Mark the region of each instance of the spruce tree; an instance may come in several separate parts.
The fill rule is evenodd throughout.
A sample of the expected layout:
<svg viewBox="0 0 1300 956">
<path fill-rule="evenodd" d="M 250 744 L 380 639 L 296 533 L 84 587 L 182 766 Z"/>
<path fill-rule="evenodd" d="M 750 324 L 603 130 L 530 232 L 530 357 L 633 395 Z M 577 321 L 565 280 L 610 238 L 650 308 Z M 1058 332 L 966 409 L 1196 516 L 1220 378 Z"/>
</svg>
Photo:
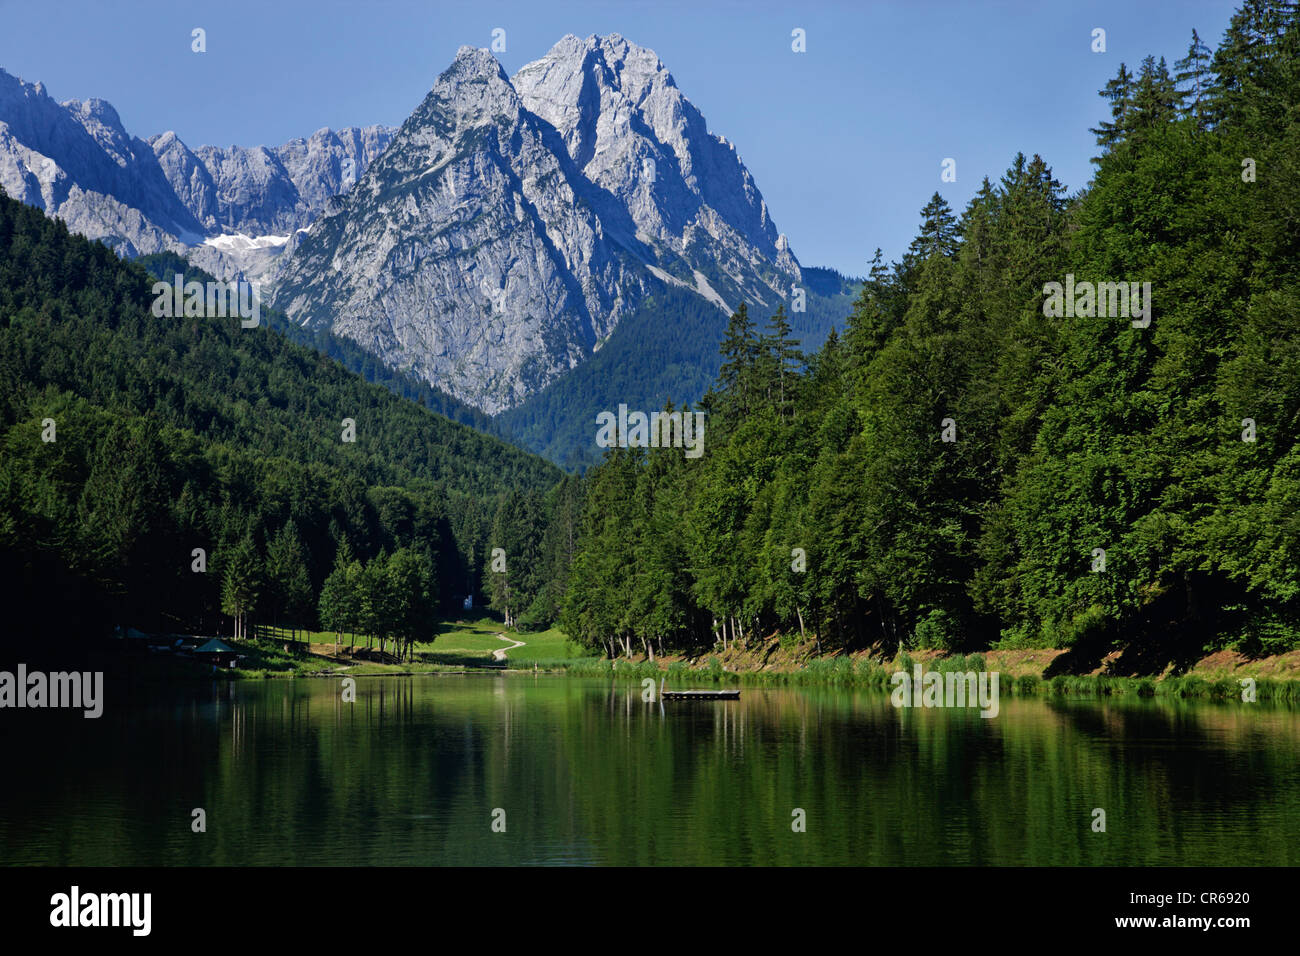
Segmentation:
<svg viewBox="0 0 1300 956">
<path fill-rule="evenodd" d="M 720 348 L 723 359 L 715 388 L 723 417 L 729 423 L 745 418 L 753 408 L 754 375 L 759 353 L 759 347 L 752 321 L 749 317 L 746 303 L 742 301 L 729 320 Z"/>
<path fill-rule="evenodd" d="M 797 373 L 803 362 L 803 357 L 798 348 L 799 342 L 791 337 L 791 327 L 782 304 L 770 320 L 769 330 L 763 339 L 766 364 L 770 370 L 769 404 L 783 421 L 788 421 L 793 415 L 794 401 Z"/>
<path fill-rule="evenodd" d="M 1102 149 L 1101 155 L 1092 159 L 1093 163 L 1099 163 L 1101 158 L 1126 138 L 1132 129 L 1131 115 L 1133 106 L 1134 76 L 1122 61 L 1116 74 L 1099 93 L 1110 105 L 1111 119 L 1102 121 L 1097 127 L 1088 130 L 1097 136 L 1097 143 Z"/>
<path fill-rule="evenodd" d="M 263 588 L 263 567 L 251 534 L 246 534 L 224 562 L 225 567 L 222 594 L 222 610 L 234 620 L 234 639 L 248 638 L 248 625 L 249 619 L 256 607 Z"/>
<path fill-rule="evenodd" d="M 901 320 L 901 315 L 895 308 L 901 298 L 894 284 L 894 277 L 883 263 L 882 252 L 877 247 L 870 265 L 868 275 L 848 317 L 843 342 L 849 369 L 855 372 L 865 367 L 882 347 Z"/>
<path fill-rule="evenodd" d="M 1194 28 L 1187 55 L 1175 62 L 1175 80 L 1179 87 L 1181 109 L 1184 115 L 1192 120 L 1198 129 L 1205 129 L 1204 103 L 1211 80 L 1212 51 L 1203 42 Z"/>
<path fill-rule="evenodd" d="M 312 587 L 304 550 L 295 524 L 289 520 L 271 541 L 267 548 L 266 577 L 275 616 L 274 623 L 278 624 L 282 621 L 291 628 L 296 640 L 296 629 L 306 624 L 312 598 Z"/>
<path fill-rule="evenodd" d="M 922 223 L 920 232 L 910 245 L 907 255 L 913 263 L 919 264 L 936 256 L 952 257 L 955 253 L 958 245 L 958 233 L 956 220 L 947 201 L 936 191 L 921 211 Z"/>
<path fill-rule="evenodd" d="M 1162 127 L 1177 117 L 1180 98 L 1174 81 L 1170 76 L 1163 56 L 1157 62 L 1153 56 L 1146 56 L 1143 61 L 1133 91 L 1130 119 L 1131 133 L 1136 133 L 1150 129 Z"/>
</svg>

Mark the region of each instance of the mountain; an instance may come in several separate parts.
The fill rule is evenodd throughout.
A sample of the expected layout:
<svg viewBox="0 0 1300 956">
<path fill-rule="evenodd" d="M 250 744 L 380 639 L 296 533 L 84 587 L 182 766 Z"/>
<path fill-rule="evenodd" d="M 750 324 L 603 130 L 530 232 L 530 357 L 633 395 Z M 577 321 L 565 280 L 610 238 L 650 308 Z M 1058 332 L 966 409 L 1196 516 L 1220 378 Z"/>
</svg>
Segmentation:
<svg viewBox="0 0 1300 956">
<path fill-rule="evenodd" d="M 779 235 L 752 177 L 727 139 L 710 133 L 702 114 L 683 95 L 657 55 L 614 34 L 607 37 L 564 37 L 546 56 L 521 68 L 513 81 L 526 108 L 552 125 L 560 134 L 567 151 L 587 179 L 614 197 L 635 223 L 638 235 L 655 247 L 657 260 L 691 269 L 674 273 L 703 291 L 699 270 L 721 296 L 734 305 L 743 295 L 771 307 L 789 295 L 789 279 L 800 280 L 800 270 L 785 238 Z"/>
<path fill-rule="evenodd" d="M 41 83 L 28 84 L 0 69 L 0 184 L 7 194 L 65 221 L 71 229 L 91 239 L 100 239 L 125 256 L 154 252 L 199 240 L 204 229 L 176 195 L 149 144 L 126 133 L 114 108 L 103 100 L 54 102 Z"/>
<path fill-rule="evenodd" d="M 492 414 L 515 408 L 593 357 L 625 318 L 679 289 L 725 316 L 742 298 L 773 311 L 801 281 L 800 267 L 733 146 L 711 132 L 655 54 L 616 36 L 563 39 L 543 58 L 522 68 L 512 81 L 489 51 L 464 47 L 357 185 L 331 205 L 307 232 L 293 239 L 274 291 L 274 304 L 307 326 L 328 325 L 398 368 Z"/>
<path fill-rule="evenodd" d="M 542 495 L 563 476 L 551 464 L 367 383 L 315 350 L 293 344 L 272 327 L 242 328 L 237 320 L 156 317 L 151 308 L 153 279 L 142 269 L 13 199 L 0 196 L 0 486 L 0 574 L 27 598 L 15 634 L 35 635 L 35 645 L 64 624 L 82 636 L 117 622 L 165 632 L 216 623 L 232 575 L 251 574 L 267 622 L 275 610 L 273 541 L 297 538 L 313 594 L 318 592 L 344 541 L 358 559 L 372 560 L 401 548 L 418 549 L 433 562 L 438 600 L 447 609 L 458 609 L 467 588 L 482 579 L 488 538 L 499 503 L 512 494 Z M 203 548 L 210 565 L 206 573 L 194 573 L 193 548 Z M 300 621 L 310 627 L 314 599 Z"/>
<path fill-rule="evenodd" d="M 544 456 L 572 471 L 580 471 L 600 461 L 605 451 L 594 444 L 596 414 L 625 402 L 631 409 L 661 410 L 670 402 L 676 407 L 695 402 L 716 382 L 721 362 L 718 346 L 724 336 L 729 317 L 710 302 L 681 287 L 671 287 L 647 299 L 638 310 L 623 320 L 602 348 L 586 362 L 515 407 L 502 412 L 493 419 L 501 434 L 509 435 L 520 446 Z M 843 326 L 861 283 L 829 270 L 805 267 L 802 271 L 808 290 L 806 311 L 788 314 L 792 336 L 805 354 L 820 349 L 832 324 Z"/>
<path fill-rule="evenodd" d="M 142 140 L 127 133 L 114 107 L 100 99 L 56 103 L 40 83 L 28 84 L 0 69 L 0 184 L 9 196 L 38 207 L 87 238 L 100 239 L 126 257 L 168 251 L 188 253 L 195 263 L 227 278 L 241 272 L 264 278 L 294 231 L 307 227 L 333 197 L 348 188 L 386 147 L 395 131 L 381 126 L 316 131 L 309 139 L 295 139 L 278 147 L 190 148 L 171 131 Z"/>
<path fill-rule="evenodd" d="M 279 278 L 273 302 L 296 319 L 312 325 L 324 323 L 402 368 L 491 413 L 508 406 L 580 362 L 609 332 L 650 275 L 637 267 L 635 230 L 629 219 L 580 175 L 551 127 L 525 110 L 508 77 L 490 52 L 464 47 L 362 180 L 298 240 Z"/>
<path fill-rule="evenodd" d="M 577 468 L 595 459 L 590 424 L 596 412 L 625 402 L 646 406 L 697 401 L 716 373 L 718 339 L 732 309 L 745 300 L 759 324 L 783 303 L 802 345 L 813 349 L 849 310 L 853 283 L 800 265 L 731 142 L 713 133 L 654 52 L 615 36 L 564 39 L 510 79 L 490 52 L 463 46 L 400 130 L 377 126 L 318 132 L 276 147 L 189 147 L 172 131 L 141 140 L 128 135 L 112 107 L 100 100 L 55 103 L 43 88 L 0 72 L 0 186 L 128 257 L 147 255 L 171 269 L 174 254 L 218 278 L 260 281 L 282 331 L 325 352 L 375 383 Z"/>
<path fill-rule="evenodd" d="M 224 230 L 256 236 L 291 233 L 310 224 L 331 198 L 350 187 L 365 169 L 386 148 L 395 131 L 387 127 L 373 126 L 335 131 L 320 129 L 308 139 L 296 139 L 278 147 L 232 147 L 224 149 L 206 145 L 193 152 L 171 131 L 150 138 L 149 142 L 171 187 L 208 233 Z"/>
<path fill-rule="evenodd" d="M 209 233 L 201 245 L 187 252 L 193 264 L 224 277 L 239 275 L 265 282 L 272 279 L 280 256 L 293 234 L 311 224 L 332 198 L 349 188 L 388 144 L 396 130 L 380 126 L 337 130 L 321 129 L 307 139 L 298 138 L 278 147 L 202 147 L 193 152 L 171 131 L 149 139 L 172 188 Z"/>
</svg>

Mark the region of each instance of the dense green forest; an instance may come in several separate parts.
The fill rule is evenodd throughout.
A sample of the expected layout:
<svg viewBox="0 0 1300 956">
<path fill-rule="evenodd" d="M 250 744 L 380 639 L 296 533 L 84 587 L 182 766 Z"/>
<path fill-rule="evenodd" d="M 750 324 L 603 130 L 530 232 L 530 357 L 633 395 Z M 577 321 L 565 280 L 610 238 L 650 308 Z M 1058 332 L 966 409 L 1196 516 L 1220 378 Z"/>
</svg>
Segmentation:
<svg viewBox="0 0 1300 956">
<path fill-rule="evenodd" d="M 575 425 L 545 447 L 554 458 L 594 449 L 595 420 L 571 412 L 595 401 L 594 379 L 619 374 L 634 408 L 672 407 L 660 376 L 685 361 L 703 335 L 722 339 L 716 364 L 699 371 L 707 428 L 703 458 L 686 458 L 681 449 L 616 448 L 580 477 L 430 411 L 490 426 L 443 394 L 378 368 L 347 343 L 310 338 L 270 310 L 261 328 L 241 329 L 238 319 L 153 317 L 150 273 L 25 206 L 0 196 L 0 572 L 22 598 L 14 640 L 42 633 L 104 634 L 117 623 L 149 630 L 242 633 L 259 623 L 367 634 L 407 650 L 470 593 L 522 629 L 559 624 L 578 642 L 612 655 L 640 648 L 699 650 L 755 636 L 800 635 L 824 648 L 1128 647 L 1156 662 L 1223 646 L 1265 653 L 1300 647 L 1300 13 L 1282 0 L 1248 0 L 1212 53 L 1195 32 L 1185 57 L 1123 65 L 1104 89 L 1094 181 L 1068 197 L 1043 158 L 1020 154 L 958 214 L 936 193 L 922 208 L 920 231 L 899 263 L 875 257 L 842 329 L 804 353 L 807 316 L 691 313 L 633 357 L 617 331 L 585 371 L 517 411 L 505 425 L 535 444 L 560 407 Z M 833 303 L 857 283 L 809 269 L 810 294 Z M 180 269 L 205 282 L 181 260 L 162 255 L 145 262 L 159 276 Z M 1151 309 L 1115 309 L 1121 282 Z"/>
<path fill-rule="evenodd" d="M 16 201 L 0 196 L 0 571 L 20 602 L 9 640 L 27 640 L 42 634 L 94 636 L 119 625 L 173 632 L 247 633 L 250 621 L 308 628 L 323 625 L 408 643 L 432 628 L 434 612 L 459 608 L 465 594 L 478 593 L 496 512 L 513 493 L 545 496 L 563 476 L 551 464 L 440 416 L 351 374 L 326 355 L 291 343 L 274 328 L 241 329 L 238 318 L 154 318 L 149 273 Z M 337 565 L 361 575 L 346 595 L 325 587 Z"/>
<path fill-rule="evenodd" d="M 763 324 L 739 307 L 726 332 L 718 381 L 704 401 L 709 423 L 704 457 L 687 461 L 679 449 L 614 449 L 587 476 L 578 542 L 560 617 L 571 637 L 612 654 L 649 644 L 698 650 L 751 635 L 802 634 L 829 647 L 1129 647 L 1170 658 L 1215 646 L 1272 652 L 1300 646 L 1300 45 L 1300 14 L 1281 0 L 1248 0 L 1213 53 L 1196 36 L 1174 67 L 1150 57 L 1106 84 L 1094 181 L 1069 198 L 1041 157 L 1019 155 L 957 215 L 937 193 L 922 209 L 922 227 L 903 260 L 888 267 L 878 255 L 844 329 L 805 359 L 782 314 Z M 1106 317 L 1084 297 L 1060 310 L 1048 302 L 1049 283 L 1151 283 L 1149 325 L 1133 311 Z"/>
</svg>

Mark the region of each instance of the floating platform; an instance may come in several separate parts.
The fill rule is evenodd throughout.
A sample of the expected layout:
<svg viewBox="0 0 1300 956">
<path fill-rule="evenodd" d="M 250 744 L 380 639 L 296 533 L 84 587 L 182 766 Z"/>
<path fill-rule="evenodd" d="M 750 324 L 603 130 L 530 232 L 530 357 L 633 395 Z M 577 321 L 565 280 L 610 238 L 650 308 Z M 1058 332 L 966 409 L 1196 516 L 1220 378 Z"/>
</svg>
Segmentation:
<svg viewBox="0 0 1300 956">
<path fill-rule="evenodd" d="M 734 700 L 740 698 L 740 690 L 698 690 L 676 691 L 666 691 L 661 694 L 664 699 L 709 700 Z"/>
</svg>

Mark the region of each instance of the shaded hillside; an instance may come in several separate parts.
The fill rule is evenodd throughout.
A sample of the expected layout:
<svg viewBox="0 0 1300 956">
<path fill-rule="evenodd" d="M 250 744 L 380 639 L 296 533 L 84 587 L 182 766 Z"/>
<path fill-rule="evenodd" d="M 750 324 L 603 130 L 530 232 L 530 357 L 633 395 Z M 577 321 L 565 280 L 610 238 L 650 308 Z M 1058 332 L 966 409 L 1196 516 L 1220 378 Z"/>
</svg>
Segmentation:
<svg viewBox="0 0 1300 956">
<path fill-rule="evenodd" d="M 100 634 L 113 622 L 165 630 L 225 627 L 232 599 L 254 618 L 314 624 L 316 596 L 342 545 L 363 562 L 399 550 L 421 557 L 439 603 L 451 606 L 477 581 L 491 520 L 505 492 L 542 493 L 561 477 L 553 465 L 405 401 L 269 328 L 241 329 L 238 319 L 153 317 L 150 276 L 99 244 L 75 236 L 37 210 L 0 196 L 0 489 L 0 571 L 25 598 L 23 609 L 46 633 L 60 623 Z M 301 578 L 304 572 L 312 595 L 288 610 L 284 581 Z M 207 570 L 193 571 L 195 547 L 206 552 Z M 355 422 L 355 442 L 343 441 L 344 418 Z"/>
</svg>

